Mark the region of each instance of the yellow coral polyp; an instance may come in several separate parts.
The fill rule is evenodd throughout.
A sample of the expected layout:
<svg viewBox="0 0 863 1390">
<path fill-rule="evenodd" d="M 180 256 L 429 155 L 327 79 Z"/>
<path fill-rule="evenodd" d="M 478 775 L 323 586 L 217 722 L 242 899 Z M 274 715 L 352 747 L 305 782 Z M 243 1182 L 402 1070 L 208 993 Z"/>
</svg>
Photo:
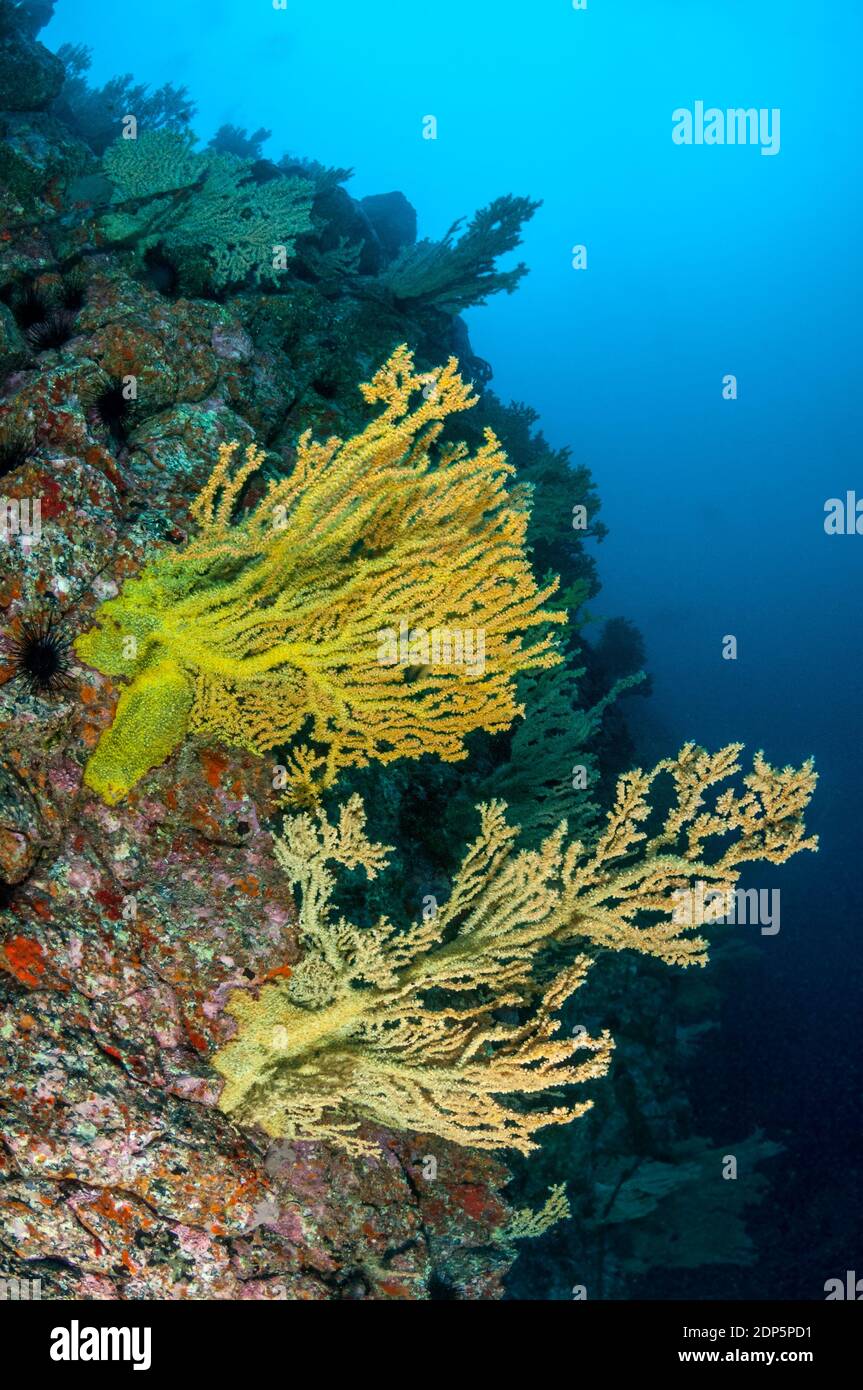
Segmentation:
<svg viewBox="0 0 863 1390">
<path fill-rule="evenodd" d="M 462 445 L 435 448 L 446 418 L 476 404 L 453 359 L 433 373 L 416 374 L 411 352 L 402 345 L 362 390 L 367 402 L 384 406 L 380 414 L 357 437 L 315 443 L 307 431 L 299 441 L 296 465 L 288 478 L 270 483 L 264 498 L 239 521 L 233 518 L 240 493 L 265 456 L 252 445 L 238 465 L 236 444 L 222 445 L 213 473 L 191 509 L 199 531 L 183 550 L 163 553 L 98 612 L 98 627 L 77 641 L 77 654 L 104 673 L 131 679 L 120 718 L 104 737 L 87 770 L 88 784 L 117 800 L 190 731 L 258 752 L 289 745 L 295 798 L 309 801 L 346 766 L 431 754 L 450 761 L 465 757 L 464 738 L 475 729 L 504 730 L 520 712 L 513 682 L 520 671 L 554 664 L 560 659 L 547 625 L 565 621 L 565 613 L 543 608 L 558 584 L 538 590 L 525 550 L 527 510 L 505 487 L 511 468 L 491 430 L 474 456 Z M 412 669 L 380 659 L 381 632 L 408 623 L 412 629 L 483 633 L 482 670 L 453 663 Z M 160 702 L 154 688 L 169 671 L 171 688 Z M 189 711 L 182 711 L 184 680 L 193 694 Z M 151 710 L 156 723 L 146 731 L 143 711 Z M 543 630 L 528 644 L 524 635 L 535 627 Z"/>
</svg>

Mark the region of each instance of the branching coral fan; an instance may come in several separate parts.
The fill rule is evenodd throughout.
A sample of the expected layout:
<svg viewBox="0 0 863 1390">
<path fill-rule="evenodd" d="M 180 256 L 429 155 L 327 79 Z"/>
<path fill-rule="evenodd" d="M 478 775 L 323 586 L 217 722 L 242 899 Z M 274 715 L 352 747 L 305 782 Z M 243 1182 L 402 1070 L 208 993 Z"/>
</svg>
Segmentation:
<svg viewBox="0 0 863 1390">
<path fill-rule="evenodd" d="M 429 306 L 454 314 L 473 305 L 484 304 L 488 295 L 504 290 L 511 294 L 528 269 L 522 262 L 511 270 L 501 271 L 496 268 L 496 259 L 520 245 L 522 227 L 541 204 L 507 194 L 477 212 L 458 241 L 453 240 L 462 222 L 454 222 L 440 242 L 424 240 L 405 248 L 380 279 L 398 300 Z"/>
<path fill-rule="evenodd" d="M 215 1055 L 214 1066 L 226 1078 L 221 1107 L 243 1123 L 260 1125 L 272 1136 L 327 1139 L 356 1154 L 370 1151 L 370 1143 L 357 1131 L 362 1121 L 436 1135 L 471 1147 L 532 1151 L 539 1128 L 571 1121 L 589 1106 L 589 1101 L 549 1107 L 547 1092 L 604 1074 L 612 1045 L 610 1037 L 558 1037 L 558 1010 L 581 983 L 599 951 L 633 949 L 676 965 L 704 964 L 707 944 L 677 907 L 677 893 L 699 879 L 729 892 L 742 862 L 763 859 L 778 863 L 817 842 L 805 835 L 803 816 L 816 782 L 812 764 L 776 771 L 758 754 L 742 790 L 710 791 L 739 771 L 737 744 L 712 755 L 690 744 L 648 773 L 636 770 L 619 779 L 615 805 L 593 849 L 567 840 L 565 822 L 536 850 L 516 849 L 517 830 L 507 824 L 502 802 L 481 806 L 481 834 L 467 852 L 446 905 L 403 932 L 385 918 L 365 930 L 335 915 L 330 862 L 376 874 L 385 862 L 386 848 L 368 843 L 362 802 L 353 796 L 333 826 L 322 813 L 289 817 L 275 853 L 300 897 L 300 932 L 305 954 L 289 980 L 232 994 L 229 1007 L 239 1023 L 238 1035 Z M 673 802 L 654 834 L 648 839 L 649 797 L 658 777 L 671 778 Z"/>
<path fill-rule="evenodd" d="M 235 470 L 235 446 L 223 446 L 213 474 L 192 508 L 200 532 L 184 550 L 163 553 L 98 612 L 99 626 L 76 641 L 77 653 L 105 674 L 128 677 L 112 727 L 104 733 L 85 773 L 88 785 L 113 804 L 192 730 L 258 752 L 285 745 L 300 733 L 317 745 L 295 744 L 290 761 L 290 788 L 296 801 L 309 800 L 345 766 L 431 753 L 451 762 L 465 756 L 464 737 L 474 729 L 503 730 L 519 712 L 514 679 L 519 672 L 558 661 L 547 624 L 565 620 L 565 614 L 542 608 L 557 584 L 538 590 L 524 548 L 528 514 L 504 486 L 510 468 L 491 430 L 473 457 L 463 445 L 446 445 L 431 457 L 446 418 L 475 404 L 452 359 L 435 373 L 416 374 L 409 349 L 401 346 L 362 390 L 366 400 L 385 407 L 359 436 L 320 444 L 303 434 L 292 476 L 272 483 L 260 503 L 237 522 L 231 517 L 245 484 L 264 458 L 253 446 Z M 482 633 L 483 669 L 453 662 L 409 665 L 382 653 L 381 632 L 407 630 Z M 528 646 L 522 634 L 536 626 L 542 630 Z"/>
<path fill-rule="evenodd" d="M 135 83 L 130 73 L 115 77 L 99 89 L 91 88 L 85 76 L 92 66 L 92 49 L 84 45 L 66 43 L 57 48 L 57 56 L 66 68 L 66 80 L 51 113 L 69 126 L 96 151 L 102 152 L 115 138 L 125 115 L 134 111 L 139 122 L 148 131 L 185 131 L 196 111 L 186 88 L 167 83 L 151 93 L 146 85 Z"/>
<path fill-rule="evenodd" d="M 518 690 L 526 711 L 514 729 L 508 760 L 492 771 L 478 790 L 483 799 L 502 799 L 518 814 L 524 840 L 534 845 L 566 818 L 571 832 L 581 837 L 589 837 L 601 814 L 588 789 L 599 785 L 599 766 L 591 744 L 602 724 L 604 713 L 624 692 L 637 686 L 644 678 L 642 671 L 622 678 L 591 708 L 579 706 L 578 679 L 584 672 L 562 664 L 549 672 L 531 672 L 519 679 Z M 585 771 L 585 786 L 573 803 L 573 773 L 579 766 Z"/>
<path fill-rule="evenodd" d="M 557 1223 L 569 1219 L 572 1214 L 564 1183 L 552 1186 L 549 1190 L 550 1195 L 540 1209 L 522 1208 L 515 1211 L 506 1226 L 497 1233 L 497 1239 L 503 1243 L 526 1239 L 534 1239 L 543 1235 Z"/>
<path fill-rule="evenodd" d="M 102 218 L 102 232 L 109 241 L 134 241 L 141 252 L 161 241 L 173 255 L 204 257 L 212 283 L 217 289 L 246 280 L 279 282 L 276 251 L 283 246 L 286 258 L 293 254 L 296 236 L 311 229 L 312 183 L 301 178 L 279 177 L 260 185 L 254 179 L 251 163 L 234 155 L 211 150 L 195 152 L 190 135 L 169 130 L 149 130 L 134 140 L 119 139 L 107 149 L 103 160 L 105 172 L 114 185 L 118 208 Z M 130 212 L 126 203 L 141 198 L 143 207 Z M 181 190 L 195 190 L 186 200 L 174 196 Z"/>
</svg>

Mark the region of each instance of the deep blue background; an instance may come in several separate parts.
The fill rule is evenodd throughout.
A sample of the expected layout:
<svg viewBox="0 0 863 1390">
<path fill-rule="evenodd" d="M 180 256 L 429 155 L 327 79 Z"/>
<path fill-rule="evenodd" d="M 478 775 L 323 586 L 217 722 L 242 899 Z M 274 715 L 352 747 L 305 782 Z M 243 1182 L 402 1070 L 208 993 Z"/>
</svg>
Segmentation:
<svg viewBox="0 0 863 1390">
<path fill-rule="evenodd" d="M 748 1293 L 819 1297 L 825 1280 L 863 1263 L 859 1213 L 860 832 L 863 536 L 827 537 L 822 526 L 825 499 L 862 486 L 859 60 L 863 12 L 858 0 L 592 0 L 582 13 L 567 0 L 433 0 L 291 0 L 285 13 L 263 0 L 156 0 L 131 8 L 109 0 L 59 0 L 57 18 L 42 36 L 52 47 L 73 40 L 93 46 L 95 80 L 128 70 L 143 81 L 187 83 L 200 109 L 195 128 L 206 140 L 222 122 L 274 129 L 265 154 L 298 153 L 357 170 L 349 188 L 356 195 L 402 189 L 418 209 L 421 235 L 440 236 L 452 220 L 508 190 L 544 199 L 521 251 L 532 271 L 518 291 L 468 315 L 475 350 L 493 364 L 498 393 L 536 406 L 548 437 L 594 469 L 610 534 L 599 551 L 603 588 L 593 610 L 633 618 L 645 634 L 655 685 L 651 702 L 636 701 L 640 749 L 648 761 L 692 737 L 711 746 L 736 738 L 784 763 L 814 752 L 822 776 L 812 823 L 822 836 L 822 852 L 750 882 L 782 887 L 782 932 L 764 941 L 761 965 L 739 980 L 704 1071 L 703 1122 L 737 1139 L 757 1125 L 790 1136 L 786 1168 L 773 1166 L 791 1208 L 820 1184 L 831 1188 L 836 1227 L 804 1257 L 784 1222 L 759 1234 L 773 1252 L 768 1285 L 750 1284 Z M 708 105 L 781 108 L 781 152 L 768 159 L 755 148 L 680 148 L 671 142 L 671 112 L 700 98 Z M 721 660 L 721 639 L 730 632 L 739 639 L 738 661 Z M 571 269 L 571 246 L 588 245 L 588 271 Z M 738 376 L 739 400 L 721 400 L 723 374 Z M 422 118 L 437 116 L 438 140 L 422 140 Z"/>
</svg>

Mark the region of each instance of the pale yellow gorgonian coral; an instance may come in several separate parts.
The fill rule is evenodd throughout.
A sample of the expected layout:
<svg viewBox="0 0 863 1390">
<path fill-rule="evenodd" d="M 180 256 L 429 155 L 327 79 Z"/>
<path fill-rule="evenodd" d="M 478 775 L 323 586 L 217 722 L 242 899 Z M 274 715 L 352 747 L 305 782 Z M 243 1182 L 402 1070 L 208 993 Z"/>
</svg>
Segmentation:
<svg viewBox="0 0 863 1390">
<path fill-rule="evenodd" d="M 495 1234 L 498 1243 L 507 1244 L 518 1240 L 539 1238 L 555 1225 L 569 1218 L 572 1214 L 564 1182 L 550 1187 L 548 1197 L 540 1209 L 536 1210 L 529 1207 L 517 1209 L 506 1224 Z"/>
<path fill-rule="evenodd" d="M 259 504 L 238 517 L 234 514 L 245 484 L 264 459 L 253 446 L 236 467 L 236 445 L 222 446 L 213 474 L 191 509 L 199 530 L 184 549 L 165 551 L 98 611 L 98 626 L 76 641 L 78 655 L 105 674 L 128 677 L 113 726 L 104 733 L 85 773 L 86 782 L 108 802 L 117 801 L 191 731 L 258 752 L 292 744 L 289 769 L 294 801 L 308 802 L 346 766 L 431 754 L 450 761 L 465 756 L 464 739 L 473 729 L 504 730 L 520 711 L 513 682 L 518 672 L 559 661 L 547 625 L 566 616 L 543 608 L 557 584 L 538 590 L 524 549 L 528 515 L 520 497 L 506 492 L 510 468 L 492 432 L 473 456 L 463 444 L 435 447 L 446 419 L 476 403 L 452 359 L 434 373 L 417 374 L 408 348 L 400 347 L 362 390 L 367 401 L 384 408 L 356 438 L 315 443 L 304 433 L 291 476 L 271 483 Z"/>
<path fill-rule="evenodd" d="M 531 1151 L 539 1128 L 568 1122 L 588 1108 L 589 1100 L 549 1106 L 549 1093 L 603 1074 L 613 1045 L 607 1034 L 559 1036 L 559 1011 L 603 950 L 634 949 L 675 965 L 704 964 L 707 942 L 693 932 L 698 920 L 679 911 L 680 895 L 699 879 L 717 890 L 732 888 L 742 861 L 765 859 L 778 863 L 817 842 L 806 836 L 802 817 L 816 782 L 812 764 L 776 771 L 758 754 L 741 790 L 712 791 L 738 771 L 739 744 L 712 755 L 690 744 L 649 773 L 635 771 L 621 778 L 605 828 L 592 848 L 567 840 L 565 822 L 535 850 L 518 849 L 502 803 L 481 806 L 481 833 L 467 853 L 446 903 L 403 931 L 383 917 L 374 927 L 359 928 L 334 912 L 332 863 L 363 867 L 372 877 L 382 868 L 387 850 L 366 841 L 362 803 L 353 796 L 334 827 L 323 813 L 288 818 L 275 852 L 299 897 L 302 959 L 289 980 L 233 993 L 228 1007 L 240 1025 L 236 1037 L 217 1053 L 213 1063 L 226 1080 L 220 1106 L 242 1123 L 261 1125 L 272 1136 L 327 1139 L 355 1153 L 369 1152 L 370 1143 L 356 1131 L 363 1121 L 436 1135 L 467 1146 Z M 671 806 L 649 837 L 650 794 L 659 776 L 671 779 Z"/>
</svg>

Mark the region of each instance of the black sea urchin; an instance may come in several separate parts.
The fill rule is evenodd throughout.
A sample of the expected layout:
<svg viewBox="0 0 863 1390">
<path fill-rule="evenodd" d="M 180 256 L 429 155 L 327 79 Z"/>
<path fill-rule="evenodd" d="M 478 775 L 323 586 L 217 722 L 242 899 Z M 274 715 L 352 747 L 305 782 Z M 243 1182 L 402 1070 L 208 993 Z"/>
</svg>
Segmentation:
<svg viewBox="0 0 863 1390">
<path fill-rule="evenodd" d="M 76 311 L 60 305 L 48 308 L 43 317 L 31 324 L 25 331 L 24 335 L 31 347 L 38 353 L 62 347 L 74 334 L 76 319 Z"/>
<path fill-rule="evenodd" d="M 10 643 L 11 660 L 14 667 L 14 677 L 24 681 L 31 694 L 49 698 L 59 697 L 73 686 L 70 676 L 72 662 L 71 649 L 63 627 L 62 620 L 52 613 L 40 613 L 24 619 L 17 634 Z"/>
<path fill-rule="evenodd" d="M 50 309 L 51 299 L 31 282 L 21 286 L 12 286 L 8 292 L 4 290 L 3 298 L 10 306 L 19 329 L 25 334 L 30 327 L 41 320 Z"/>
<path fill-rule="evenodd" d="M 84 273 L 79 267 L 67 273 L 60 287 L 60 303 L 65 308 L 76 312 L 82 308 L 85 302 L 88 282 Z"/>
<path fill-rule="evenodd" d="M 132 425 L 130 403 L 125 395 L 122 382 L 109 379 L 95 397 L 93 403 L 93 411 L 97 420 L 105 427 L 114 445 L 122 448 L 126 443 Z"/>
<path fill-rule="evenodd" d="M 33 456 L 35 445 L 33 432 L 25 429 L 0 423 L 0 479 L 25 465 Z"/>
</svg>

